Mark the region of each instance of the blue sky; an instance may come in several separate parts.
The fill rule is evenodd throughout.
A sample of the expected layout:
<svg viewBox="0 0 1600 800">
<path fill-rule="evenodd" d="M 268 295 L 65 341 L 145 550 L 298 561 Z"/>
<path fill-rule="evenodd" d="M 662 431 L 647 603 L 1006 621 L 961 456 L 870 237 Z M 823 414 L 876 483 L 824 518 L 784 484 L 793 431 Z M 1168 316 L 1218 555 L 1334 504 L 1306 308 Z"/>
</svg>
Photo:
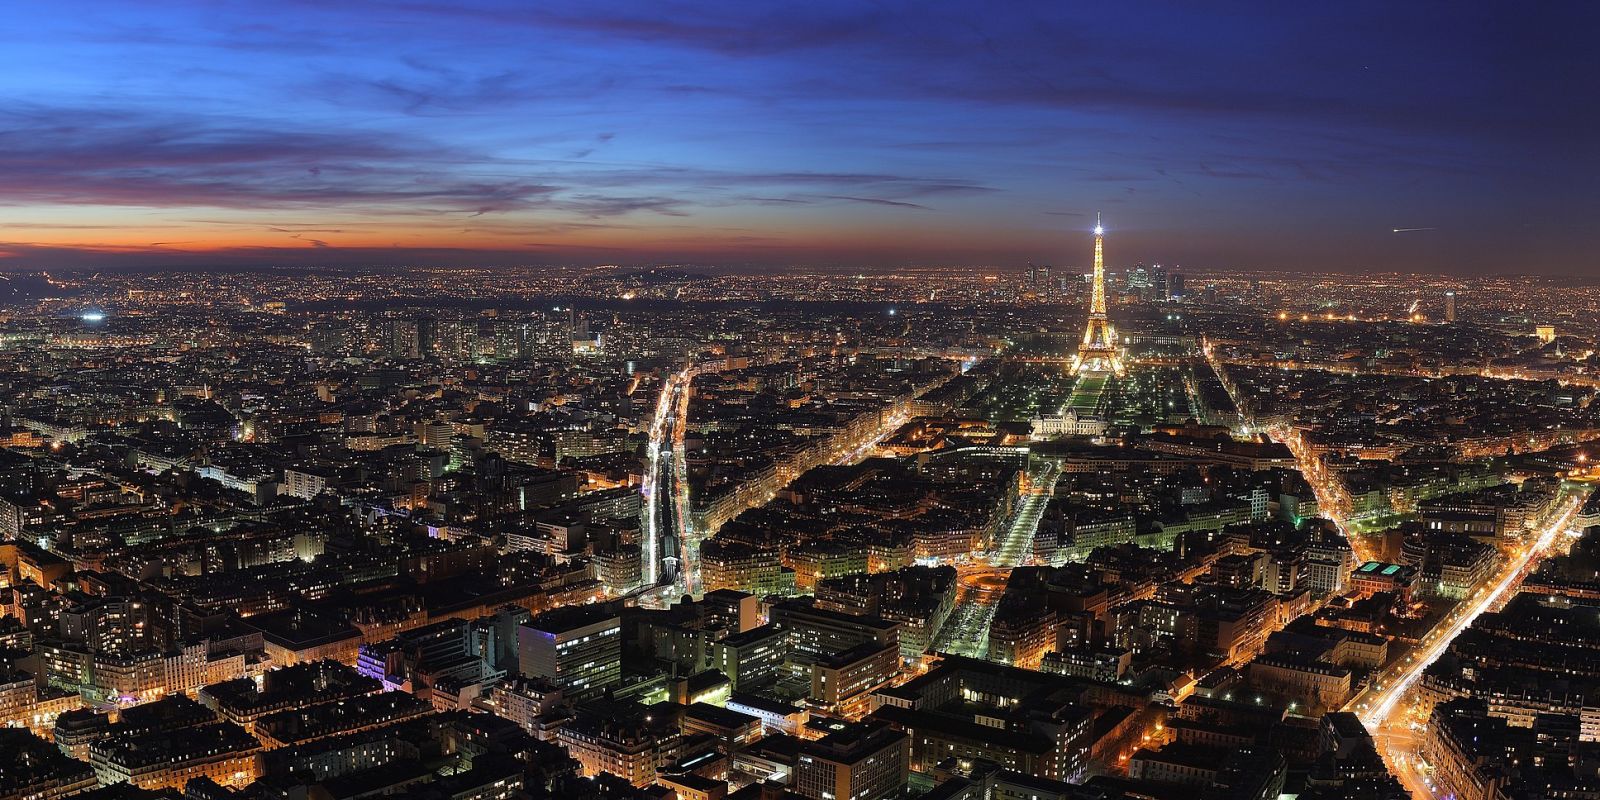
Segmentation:
<svg viewBox="0 0 1600 800">
<path fill-rule="evenodd" d="M 371 2 L 148 2 L 12 3 L 0 48 L 0 264 L 9 267 L 258 264 L 495 264 L 694 263 L 727 267 L 1081 264 L 1092 213 L 1106 212 L 1113 262 L 1156 261 L 1214 268 L 1595 274 L 1600 61 L 1589 41 L 1600 19 L 1594 4 L 989 3 Z"/>
</svg>

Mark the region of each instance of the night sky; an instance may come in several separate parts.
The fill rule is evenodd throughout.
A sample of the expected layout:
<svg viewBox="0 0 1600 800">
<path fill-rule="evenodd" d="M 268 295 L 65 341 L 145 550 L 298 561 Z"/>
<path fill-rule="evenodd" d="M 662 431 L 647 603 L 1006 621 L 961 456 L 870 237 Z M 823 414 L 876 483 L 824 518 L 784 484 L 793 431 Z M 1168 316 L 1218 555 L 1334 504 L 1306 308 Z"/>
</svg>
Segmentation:
<svg viewBox="0 0 1600 800">
<path fill-rule="evenodd" d="M 1600 275 L 1600 3 L 814 2 L 371 2 L 348 0 L 48 2 L 13 0 L 0 36 L 0 267 L 21 268 L 152 266 L 694 263 L 730 268 L 1086 264 L 1094 212 L 1105 211 L 1110 262 L 1157 261 L 1197 268 Z"/>
</svg>

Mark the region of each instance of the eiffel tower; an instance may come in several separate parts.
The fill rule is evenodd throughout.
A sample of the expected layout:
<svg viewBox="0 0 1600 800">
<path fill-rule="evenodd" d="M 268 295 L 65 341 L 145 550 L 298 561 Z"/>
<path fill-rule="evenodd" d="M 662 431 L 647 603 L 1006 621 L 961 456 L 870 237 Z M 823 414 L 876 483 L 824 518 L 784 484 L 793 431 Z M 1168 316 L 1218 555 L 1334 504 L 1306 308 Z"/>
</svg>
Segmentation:
<svg viewBox="0 0 1600 800">
<path fill-rule="evenodd" d="M 1113 373 L 1118 376 L 1124 375 L 1124 368 L 1118 348 L 1115 328 L 1108 319 L 1104 285 L 1103 240 L 1104 229 L 1097 214 L 1097 223 L 1094 231 L 1095 237 L 1093 287 L 1087 327 L 1073 365 L 1073 370 L 1078 374 L 1101 373 Z"/>
</svg>

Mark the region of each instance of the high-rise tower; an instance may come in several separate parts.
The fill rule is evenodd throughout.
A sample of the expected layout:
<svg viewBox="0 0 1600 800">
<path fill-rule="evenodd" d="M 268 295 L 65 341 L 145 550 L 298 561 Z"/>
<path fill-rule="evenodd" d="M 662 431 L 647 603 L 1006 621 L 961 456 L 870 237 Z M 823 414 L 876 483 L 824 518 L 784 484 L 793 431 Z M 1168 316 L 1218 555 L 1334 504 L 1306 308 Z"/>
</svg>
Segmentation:
<svg viewBox="0 0 1600 800">
<path fill-rule="evenodd" d="M 1074 371 L 1078 373 L 1110 372 L 1120 376 L 1124 371 L 1117 345 L 1116 330 L 1108 319 L 1104 280 L 1103 247 L 1103 227 L 1097 215 L 1097 224 L 1094 230 L 1095 240 L 1092 296 L 1086 330 L 1073 366 Z"/>
</svg>

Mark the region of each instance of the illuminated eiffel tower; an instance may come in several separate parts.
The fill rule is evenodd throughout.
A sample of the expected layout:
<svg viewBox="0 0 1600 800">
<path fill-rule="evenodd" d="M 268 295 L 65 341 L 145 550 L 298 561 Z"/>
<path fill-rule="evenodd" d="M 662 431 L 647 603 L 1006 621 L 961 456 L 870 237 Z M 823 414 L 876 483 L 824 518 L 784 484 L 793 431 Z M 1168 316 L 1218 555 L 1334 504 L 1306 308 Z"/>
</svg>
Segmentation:
<svg viewBox="0 0 1600 800">
<path fill-rule="evenodd" d="M 1125 370 L 1118 350 L 1116 331 L 1108 318 L 1104 284 L 1103 241 L 1104 229 L 1097 214 L 1097 224 L 1094 230 L 1095 238 L 1093 287 L 1087 327 L 1072 368 L 1077 374 L 1100 373 L 1112 373 L 1121 376 Z"/>
</svg>

